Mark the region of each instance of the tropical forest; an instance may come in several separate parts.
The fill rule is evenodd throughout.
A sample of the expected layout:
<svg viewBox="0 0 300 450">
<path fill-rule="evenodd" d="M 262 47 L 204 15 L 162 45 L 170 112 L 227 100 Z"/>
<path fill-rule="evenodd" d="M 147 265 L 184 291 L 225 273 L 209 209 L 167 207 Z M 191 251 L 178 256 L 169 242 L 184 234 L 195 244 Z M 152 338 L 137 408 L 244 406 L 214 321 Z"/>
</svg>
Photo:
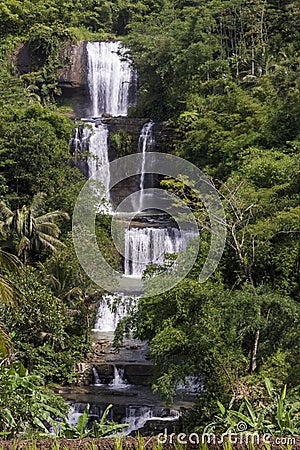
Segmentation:
<svg viewBox="0 0 300 450">
<path fill-rule="evenodd" d="M 247 448 L 300 448 L 300 332 L 300 2 L 296 0 L 0 0 L 0 436 L 0 449 L 137 448 L 174 449 Z M 238 448 L 230 440 L 232 434 L 245 442 Z M 261 440 L 258 447 L 246 441 L 251 436 Z M 209 440 L 220 436 L 219 446 L 210 447 Z M 89 199 L 82 205 L 82 196 L 89 185 Z M 155 201 L 158 191 L 169 204 Z M 75 446 L 85 437 L 89 447 Z"/>
</svg>

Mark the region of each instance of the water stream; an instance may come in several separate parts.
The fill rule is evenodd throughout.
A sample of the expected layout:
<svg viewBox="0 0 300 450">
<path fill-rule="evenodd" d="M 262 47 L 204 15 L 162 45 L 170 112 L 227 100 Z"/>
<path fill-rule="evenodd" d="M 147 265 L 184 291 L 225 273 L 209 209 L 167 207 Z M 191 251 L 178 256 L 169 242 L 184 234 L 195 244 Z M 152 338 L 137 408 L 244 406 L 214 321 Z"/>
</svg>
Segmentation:
<svg viewBox="0 0 300 450">
<path fill-rule="evenodd" d="M 177 254 L 187 248 L 189 240 L 195 237 L 196 233 L 186 231 L 182 232 L 178 229 L 174 227 L 152 227 L 151 226 L 141 228 L 137 227 L 125 228 L 125 275 L 129 276 L 140 277 L 142 276 L 144 271 L 149 264 L 157 264 L 161 265 L 164 263 L 166 254 Z"/>
<path fill-rule="evenodd" d="M 114 407 L 110 414 L 110 419 L 117 417 L 119 421 L 131 424 L 125 434 L 138 430 L 150 422 L 160 422 L 163 429 L 167 422 L 172 424 L 178 420 L 179 414 L 177 410 L 158 406 L 159 399 L 150 392 L 149 384 L 151 363 L 147 360 L 148 348 L 145 343 L 127 341 L 118 356 L 112 353 L 111 346 L 114 332 L 118 323 L 128 312 L 128 308 L 134 308 L 138 298 L 131 298 L 120 295 L 104 295 L 100 303 L 94 327 L 95 339 L 106 344 L 101 362 L 94 361 L 91 368 L 93 380 L 88 390 L 83 393 L 83 398 L 91 399 L 90 420 L 99 420 L 108 402 L 114 403 Z M 126 117 L 129 109 L 136 101 L 136 73 L 129 60 L 125 58 L 126 49 L 122 48 L 119 41 L 109 42 L 88 42 L 86 47 L 87 53 L 87 77 L 89 96 L 86 100 L 90 108 L 90 117 L 83 119 L 86 124 L 77 127 L 70 143 L 77 158 L 80 152 L 88 152 L 89 156 L 87 160 L 88 176 L 100 181 L 104 185 L 108 205 L 100 208 L 99 213 L 114 214 L 109 202 L 110 198 L 109 190 L 111 178 L 109 168 L 109 128 L 100 116 Z M 176 254 L 185 249 L 195 234 L 187 231 L 182 234 L 179 229 L 163 222 L 154 226 L 149 218 L 149 225 L 124 226 L 125 243 L 124 276 L 140 278 L 148 264 L 164 264 L 165 254 Z M 134 208 L 134 212 L 144 212 L 146 189 L 153 187 L 153 176 L 148 173 L 151 162 L 146 154 L 155 151 L 156 143 L 153 131 L 155 122 L 148 120 L 141 129 L 137 150 L 142 154 L 139 183 L 140 197 Z M 84 410 L 86 402 L 72 401 L 71 423 L 75 424 Z M 102 377 L 100 368 L 104 358 L 106 371 L 112 371 Z M 140 385 L 135 381 L 130 381 L 130 373 L 133 380 L 143 380 Z M 81 397 L 78 393 L 71 399 Z M 145 374 L 139 378 L 139 371 Z"/>
<path fill-rule="evenodd" d="M 112 381 L 109 386 L 117 390 L 127 388 L 129 387 L 129 385 L 124 376 L 124 369 L 122 368 L 120 368 L 115 365 L 114 366 L 114 377 Z"/>
<path fill-rule="evenodd" d="M 88 73 L 88 83 L 91 105 L 91 117 L 98 117 L 103 114 L 108 114 L 112 116 L 127 116 L 129 107 L 135 103 L 136 99 L 136 95 L 132 86 L 134 87 L 136 78 L 136 74 L 129 61 L 125 57 L 126 49 L 122 47 L 120 41 L 112 41 L 108 42 L 87 42 Z"/>
<path fill-rule="evenodd" d="M 145 169 L 147 153 L 148 152 L 154 151 L 155 147 L 155 138 L 153 132 L 153 128 L 154 122 L 150 121 L 144 125 L 140 133 L 138 145 L 138 151 L 142 153 L 142 162 L 140 180 L 140 199 L 139 204 L 136 209 L 139 212 L 143 211 L 144 199 L 145 194 L 146 182 L 145 184 L 146 178 Z"/>
</svg>

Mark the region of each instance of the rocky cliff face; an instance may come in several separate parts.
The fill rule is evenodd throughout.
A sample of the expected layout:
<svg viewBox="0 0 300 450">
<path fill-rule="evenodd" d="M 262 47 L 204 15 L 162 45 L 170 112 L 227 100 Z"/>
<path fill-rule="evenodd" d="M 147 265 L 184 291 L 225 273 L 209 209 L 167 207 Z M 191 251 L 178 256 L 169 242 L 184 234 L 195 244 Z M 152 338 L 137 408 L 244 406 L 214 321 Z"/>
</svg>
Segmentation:
<svg viewBox="0 0 300 450">
<path fill-rule="evenodd" d="M 86 42 L 82 41 L 75 44 L 68 46 L 62 55 L 62 60 L 66 61 L 64 69 L 61 72 L 58 77 L 58 81 L 61 88 L 86 89 L 87 81 L 86 66 L 87 68 Z"/>
<path fill-rule="evenodd" d="M 23 43 L 18 46 L 16 53 L 13 59 L 13 61 L 19 74 L 22 75 L 30 72 L 30 64 L 31 56 L 29 46 L 27 43 Z"/>
<path fill-rule="evenodd" d="M 61 105 L 70 107 L 73 111 L 72 119 L 88 116 L 89 111 L 87 109 L 87 103 L 86 99 L 89 97 L 87 82 L 87 61 L 86 42 L 81 41 L 77 43 L 69 46 L 62 52 L 61 58 L 64 63 L 64 67 L 58 76 L 58 82 L 62 92 L 62 94 L 58 101 Z"/>
<path fill-rule="evenodd" d="M 82 41 L 69 45 L 61 51 L 61 61 L 64 67 L 60 72 L 57 80 L 62 92 L 62 96 L 57 98 L 58 103 L 62 105 L 71 107 L 73 112 L 70 116 L 71 119 L 85 117 L 88 113 L 86 103 L 86 99 L 89 94 L 87 84 L 87 75 L 86 71 L 87 63 L 86 42 Z M 13 63 L 15 64 L 17 71 L 20 75 L 26 74 L 33 70 L 32 68 L 31 53 L 28 43 L 23 43 L 19 45 L 13 58 Z"/>
<path fill-rule="evenodd" d="M 63 63 L 64 67 L 58 76 L 58 83 L 61 88 L 86 89 L 87 84 L 86 63 L 87 56 L 86 55 L 86 42 L 82 41 L 68 46 L 61 52 L 61 62 Z M 14 56 L 13 62 L 15 63 L 18 73 L 23 74 L 29 73 L 32 69 L 31 64 L 31 53 L 29 44 L 26 42 L 19 45 Z"/>
</svg>

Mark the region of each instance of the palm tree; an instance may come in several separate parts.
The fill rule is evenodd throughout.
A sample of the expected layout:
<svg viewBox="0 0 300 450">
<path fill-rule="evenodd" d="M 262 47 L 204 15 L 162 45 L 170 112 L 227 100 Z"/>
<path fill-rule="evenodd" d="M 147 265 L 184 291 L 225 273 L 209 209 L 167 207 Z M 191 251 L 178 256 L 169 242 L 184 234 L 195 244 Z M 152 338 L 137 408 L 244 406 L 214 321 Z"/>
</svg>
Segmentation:
<svg viewBox="0 0 300 450">
<path fill-rule="evenodd" d="M 14 284 L 7 276 L 7 272 L 17 273 L 22 265 L 21 261 L 15 256 L 0 249 L 0 302 L 9 306 L 17 306 L 22 297 L 22 294 L 19 290 Z M 5 332 L 3 328 L 0 323 L 0 354 L 5 358 L 8 354 L 9 349 L 11 345 L 11 342 L 8 336 Z"/>
<path fill-rule="evenodd" d="M 3 219 L 0 223 L 0 232 L 3 236 L 2 247 L 12 246 L 16 248 L 18 256 L 25 261 L 28 254 L 38 252 L 43 248 L 47 248 L 56 253 L 58 247 L 65 246 L 59 239 L 60 231 L 58 225 L 54 223 L 54 219 L 69 219 L 68 214 L 58 210 L 40 215 L 38 215 L 44 205 L 45 193 L 37 193 L 34 197 L 29 207 L 25 205 L 13 212 L 4 202 L 0 202 L 0 211 Z"/>
<path fill-rule="evenodd" d="M 17 273 L 22 265 L 21 261 L 15 256 L 0 249 L 0 302 L 10 306 L 14 306 L 18 304 L 18 302 L 22 296 L 20 292 L 7 276 L 5 272 Z"/>
</svg>

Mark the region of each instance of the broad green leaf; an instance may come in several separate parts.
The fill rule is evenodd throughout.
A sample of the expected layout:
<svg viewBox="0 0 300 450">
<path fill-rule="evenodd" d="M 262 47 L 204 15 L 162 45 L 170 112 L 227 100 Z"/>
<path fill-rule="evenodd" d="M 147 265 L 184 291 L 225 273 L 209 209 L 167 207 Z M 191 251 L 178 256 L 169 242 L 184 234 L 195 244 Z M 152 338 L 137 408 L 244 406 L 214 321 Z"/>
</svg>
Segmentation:
<svg viewBox="0 0 300 450">
<path fill-rule="evenodd" d="M 226 409 L 223 404 L 219 401 L 217 401 L 217 404 L 220 410 L 222 415 L 224 416 L 226 412 Z"/>
</svg>

